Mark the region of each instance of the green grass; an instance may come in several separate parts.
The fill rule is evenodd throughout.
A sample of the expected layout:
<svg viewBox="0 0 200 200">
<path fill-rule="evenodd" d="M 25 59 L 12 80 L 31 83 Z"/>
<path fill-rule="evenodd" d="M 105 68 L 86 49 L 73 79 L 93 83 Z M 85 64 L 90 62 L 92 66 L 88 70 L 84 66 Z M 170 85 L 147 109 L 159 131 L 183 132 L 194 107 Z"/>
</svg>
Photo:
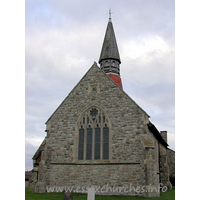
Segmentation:
<svg viewBox="0 0 200 200">
<path fill-rule="evenodd" d="M 147 199 L 154 200 L 175 200 L 175 187 L 173 187 L 173 189 L 163 193 L 160 194 L 162 195 L 158 198 L 159 197 L 153 198 L 136 197 L 130 196 L 101 196 L 97 195 L 95 196 L 95 200 L 143 200 Z M 25 187 L 25 199 L 28 200 L 63 200 L 63 193 L 37 193 L 33 192 L 30 188 Z M 74 192 L 73 196 L 73 200 L 87 200 L 87 194 L 75 194 Z"/>
</svg>

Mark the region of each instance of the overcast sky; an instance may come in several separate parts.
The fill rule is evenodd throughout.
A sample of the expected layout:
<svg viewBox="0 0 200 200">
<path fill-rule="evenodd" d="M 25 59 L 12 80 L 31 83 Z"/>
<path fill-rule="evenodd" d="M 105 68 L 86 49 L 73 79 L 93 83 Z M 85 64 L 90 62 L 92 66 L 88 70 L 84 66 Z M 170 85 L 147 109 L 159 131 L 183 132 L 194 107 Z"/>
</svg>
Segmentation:
<svg viewBox="0 0 200 200">
<path fill-rule="evenodd" d="M 150 121 L 156 126 L 159 131 L 168 130 L 168 143 L 173 150 L 175 150 L 175 47 L 175 9 L 174 0 L 103 0 L 99 1 L 91 0 L 58 0 L 60 1 L 53 0 L 49 1 L 41 0 L 25 0 L 25 93 L 26 97 L 25 112 L 26 123 L 25 132 L 25 148 L 26 170 L 32 170 L 32 157 L 46 135 L 45 130 L 45 123 L 50 116 L 92 65 L 94 61 L 98 62 L 108 21 L 108 12 L 110 7 L 112 10 L 112 19 L 121 60 L 121 76 L 124 91 L 141 107 L 150 115 Z"/>
</svg>

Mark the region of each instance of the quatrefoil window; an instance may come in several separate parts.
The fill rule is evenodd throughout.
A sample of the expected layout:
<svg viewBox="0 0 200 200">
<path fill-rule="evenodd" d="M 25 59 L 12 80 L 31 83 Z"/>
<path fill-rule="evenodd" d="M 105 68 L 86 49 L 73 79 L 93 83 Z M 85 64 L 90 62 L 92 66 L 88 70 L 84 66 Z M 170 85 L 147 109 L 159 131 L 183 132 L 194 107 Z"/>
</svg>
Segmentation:
<svg viewBox="0 0 200 200">
<path fill-rule="evenodd" d="M 98 110 L 96 108 L 92 108 L 92 110 L 90 112 L 91 117 L 95 118 L 98 113 Z"/>
</svg>

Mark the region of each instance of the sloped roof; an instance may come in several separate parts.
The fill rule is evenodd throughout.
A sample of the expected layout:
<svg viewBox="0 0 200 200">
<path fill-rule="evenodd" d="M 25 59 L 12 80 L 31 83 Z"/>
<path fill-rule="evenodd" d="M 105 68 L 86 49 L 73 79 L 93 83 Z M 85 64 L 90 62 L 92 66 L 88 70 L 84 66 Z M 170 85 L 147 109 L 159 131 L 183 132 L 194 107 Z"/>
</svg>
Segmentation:
<svg viewBox="0 0 200 200">
<path fill-rule="evenodd" d="M 160 133 L 155 126 L 155 125 L 150 122 L 149 123 L 148 125 L 147 123 L 148 129 L 149 127 L 150 132 L 154 133 L 153 134 L 162 145 L 167 148 L 167 146 L 169 146 L 163 138 Z"/>
<path fill-rule="evenodd" d="M 107 59 L 113 59 L 117 60 L 121 63 L 120 57 L 115 36 L 113 25 L 111 21 L 109 21 L 107 27 L 102 48 L 99 60 L 99 64 L 102 60 Z"/>
<path fill-rule="evenodd" d="M 46 143 L 46 139 L 43 140 L 43 141 L 34 155 L 32 159 L 35 160 L 39 157 L 42 150 L 43 150 Z"/>
</svg>

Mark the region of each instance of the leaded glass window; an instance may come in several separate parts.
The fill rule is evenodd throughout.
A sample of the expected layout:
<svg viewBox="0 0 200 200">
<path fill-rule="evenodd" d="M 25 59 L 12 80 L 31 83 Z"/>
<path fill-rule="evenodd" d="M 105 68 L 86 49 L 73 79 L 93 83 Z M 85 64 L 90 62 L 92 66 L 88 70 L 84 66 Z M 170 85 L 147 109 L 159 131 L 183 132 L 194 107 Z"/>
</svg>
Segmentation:
<svg viewBox="0 0 200 200">
<path fill-rule="evenodd" d="M 79 139 L 78 154 L 78 158 L 79 160 L 83 160 L 84 156 L 84 129 L 82 128 L 80 129 L 79 130 Z"/>
<path fill-rule="evenodd" d="M 103 159 L 109 159 L 109 129 L 106 125 L 103 129 Z"/>
<path fill-rule="evenodd" d="M 86 160 L 91 160 L 92 158 L 92 137 L 93 139 L 92 135 L 93 136 L 92 132 L 92 128 L 90 127 L 88 128 L 87 129 L 87 137 L 86 152 Z"/>
<path fill-rule="evenodd" d="M 101 141 L 101 130 L 98 126 L 96 129 L 95 127 L 95 141 L 94 154 L 95 158 L 93 159 L 100 159 L 100 155 Z"/>
<path fill-rule="evenodd" d="M 90 107 L 82 116 L 82 117 L 79 122 L 79 128 L 78 149 L 78 160 L 108 160 L 109 158 L 109 125 L 108 120 L 104 112 L 100 109 L 96 107 Z"/>
</svg>

